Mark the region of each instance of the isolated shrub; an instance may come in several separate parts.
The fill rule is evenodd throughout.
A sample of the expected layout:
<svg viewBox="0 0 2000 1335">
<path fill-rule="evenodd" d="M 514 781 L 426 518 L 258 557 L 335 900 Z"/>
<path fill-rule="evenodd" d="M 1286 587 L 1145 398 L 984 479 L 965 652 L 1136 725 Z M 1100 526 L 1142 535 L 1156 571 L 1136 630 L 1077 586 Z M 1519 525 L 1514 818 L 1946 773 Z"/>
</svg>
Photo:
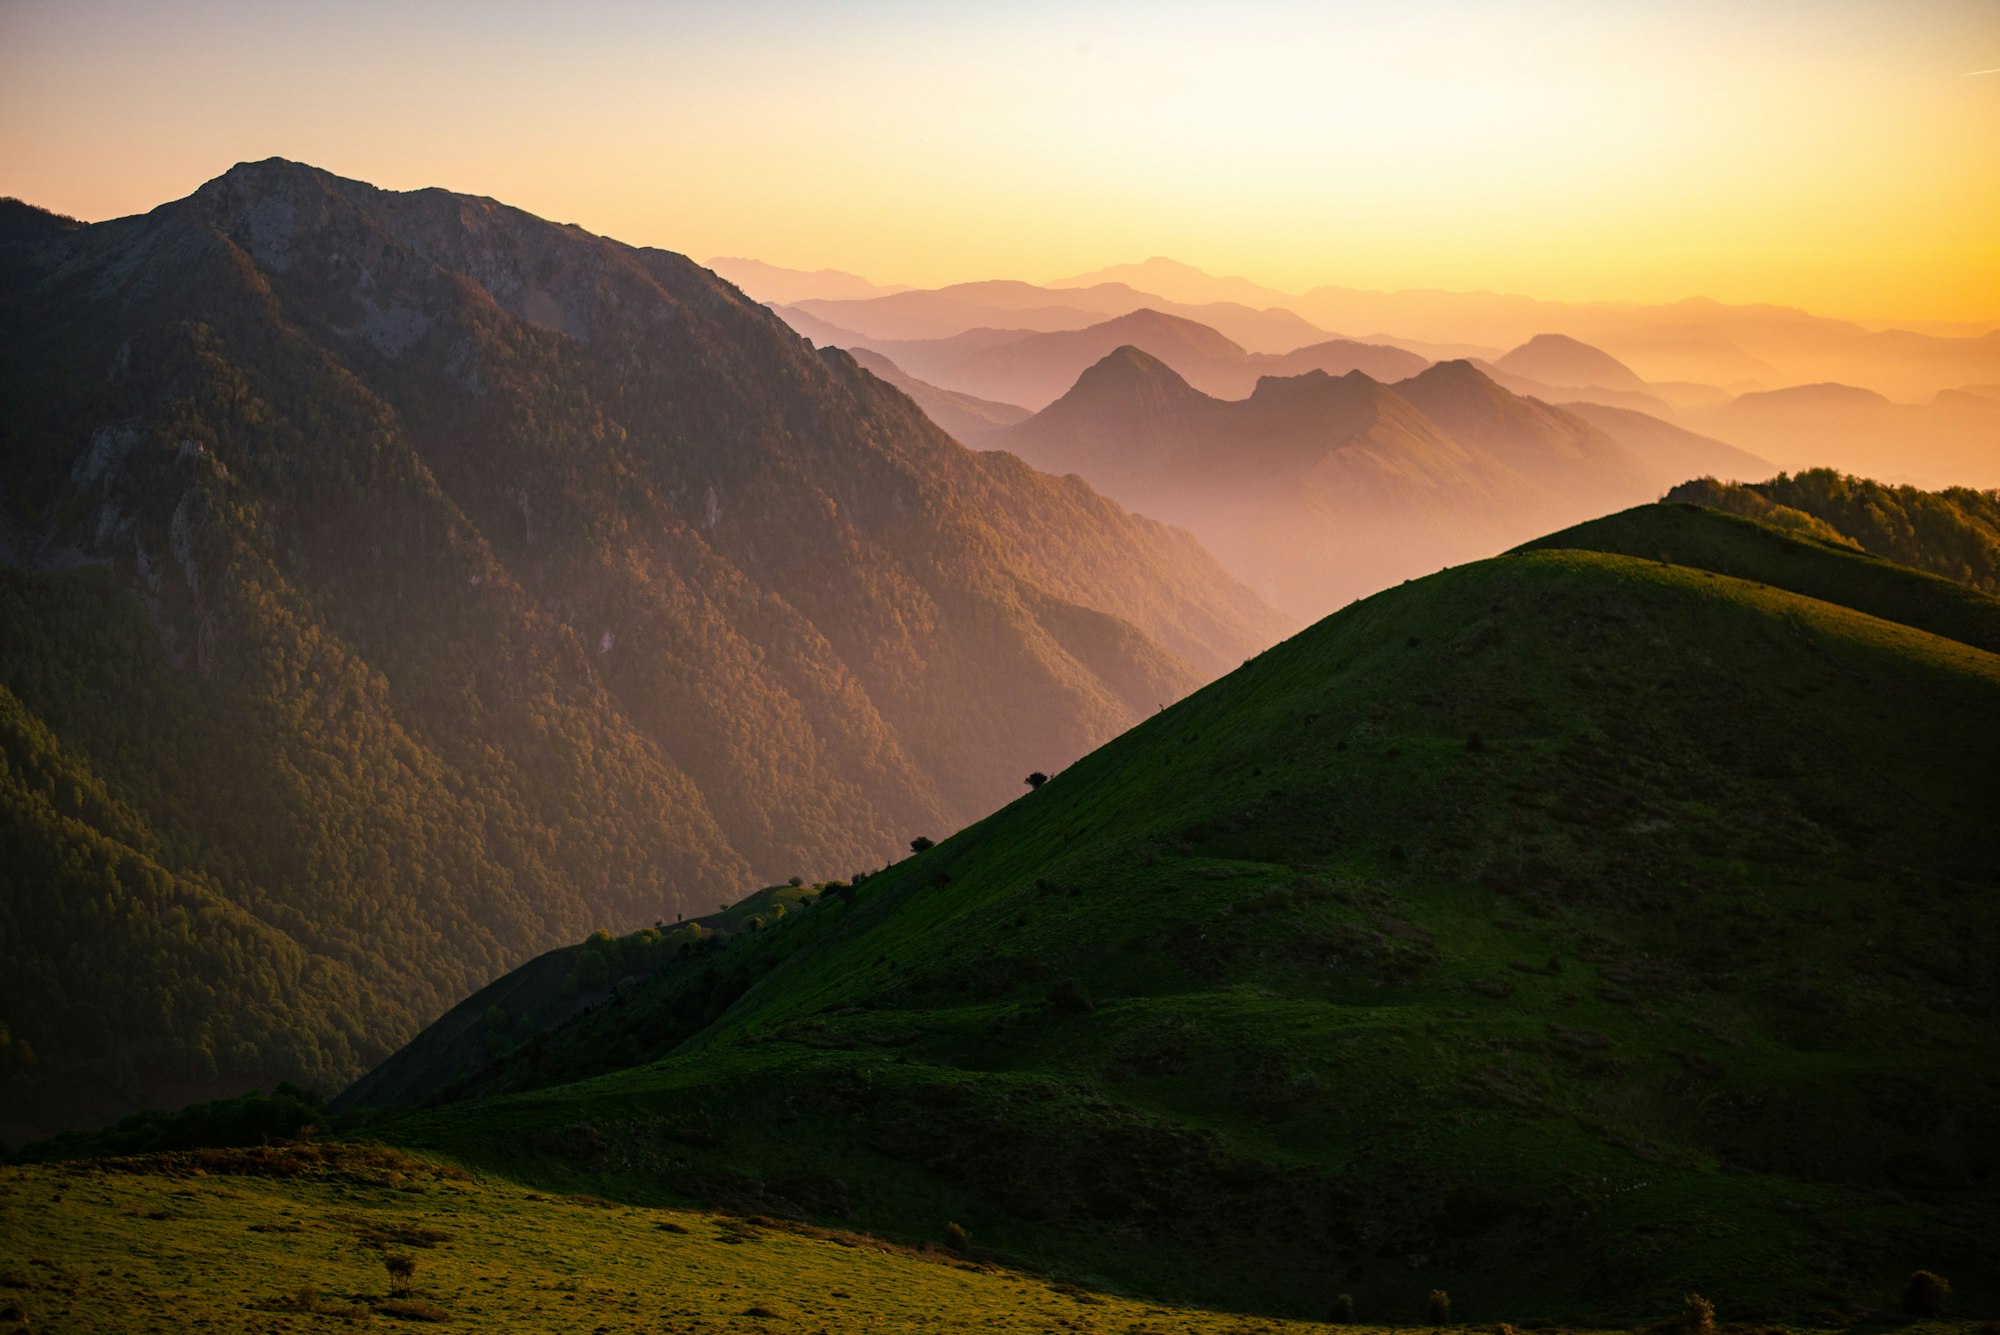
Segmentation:
<svg viewBox="0 0 2000 1335">
<path fill-rule="evenodd" d="M 1426 1302 L 1426 1321 L 1433 1326 L 1441 1326 L 1449 1324 L 1451 1301 L 1447 1291 L 1439 1289 L 1431 1291 Z"/>
<path fill-rule="evenodd" d="M 970 1239 L 968 1231 L 956 1222 L 948 1221 L 944 1231 L 944 1240 L 947 1248 L 956 1253 L 963 1254 L 969 1251 Z"/>
<path fill-rule="evenodd" d="M 1065 978 L 1054 983 L 1047 994 L 1047 1005 L 1054 1013 L 1066 1015 L 1087 1012 L 1094 1008 L 1094 1004 L 1083 984 L 1075 978 Z"/>
<path fill-rule="evenodd" d="M 1689 1292 L 1683 1300 L 1680 1328 L 1689 1335 L 1715 1335 L 1716 1328 L 1713 1304 L 1698 1294 Z"/>
<path fill-rule="evenodd" d="M 804 882 L 801 876 L 794 875 L 788 880 L 788 885 L 793 888 L 799 888 L 803 886 Z"/>
<path fill-rule="evenodd" d="M 1031 789 L 1038 789 L 1049 780 L 1049 776 L 1043 772 L 1035 771 L 1026 776 L 1024 781 Z"/>
<path fill-rule="evenodd" d="M 935 846 L 934 841 L 925 836 L 918 836 L 910 841 L 909 846 L 913 853 L 920 854 L 927 851 Z"/>
<path fill-rule="evenodd" d="M 1353 1321 L 1355 1312 L 1355 1303 L 1351 1294 L 1342 1293 L 1335 1299 L 1331 1309 L 1330 1320 L 1339 1323 L 1349 1323 Z"/>
<path fill-rule="evenodd" d="M 1911 1274 L 1906 1285 L 1902 1305 L 1904 1312 L 1915 1316 L 1934 1317 L 1942 1315 L 1951 1293 L 1950 1283 L 1943 1277 L 1927 1270 L 1918 1270 Z"/>
<path fill-rule="evenodd" d="M 385 1253 L 383 1263 L 392 1281 L 391 1296 L 407 1296 L 410 1292 L 418 1267 L 416 1260 L 407 1254 Z"/>
</svg>

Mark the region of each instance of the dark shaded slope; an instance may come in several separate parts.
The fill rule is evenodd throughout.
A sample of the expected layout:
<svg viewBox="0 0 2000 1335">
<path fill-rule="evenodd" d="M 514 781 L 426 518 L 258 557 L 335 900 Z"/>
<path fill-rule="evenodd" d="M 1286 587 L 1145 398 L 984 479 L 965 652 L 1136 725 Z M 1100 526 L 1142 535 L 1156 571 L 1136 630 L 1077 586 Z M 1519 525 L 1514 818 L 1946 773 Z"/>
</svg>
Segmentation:
<svg viewBox="0 0 2000 1335">
<path fill-rule="evenodd" d="M 634 249 L 482 200 L 433 190 L 399 195 L 278 160 L 245 166 L 148 215 L 79 228 L 45 226 L 0 297 L 0 386 L 6 400 L 0 554 L 13 567 L 0 681 L 164 841 L 172 874 L 198 880 L 318 961 L 362 971 L 367 1004 L 325 995 L 331 1029 L 284 1042 L 211 1042 L 212 1017 L 257 1010 L 269 962 L 251 949 L 205 980 L 213 1005 L 165 1008 L 144 1025 L 99 1024 L 81 995 L 156 904 L 132 885 L 107 886 L 97 926 L 70 895 L 5 944 L 15 985 L 0 991 L 0 1018 L 44 1055 L 18 1105 L 62 1125 L 71 1077 L 115 1084 L 128 1104 L 167 1095 L 136 1054 L 158 1050 L 221 1081 L 345 1078 L 479 981 L 602 920 L 644 921 L 794 872 L 867 865 L 922 828 L 941 833 L 992 808 L 1029 768 L 1058 765 L 1273 638 L 1280 624 L 1181 535 L 1126 515 L 1081 487 L 965 451 L 843 353 L 816 354 L 768 312 L 679 255 Z M 54 994 L 20 983 L 58 959 Z M 38 824 L 61 862 L 68 828 Z M 113 597 L 78 571 L 107 567 Z"/>
<path fill-rule="evenodd" d="M 559 1187 L 646 1199 L 678 1193 L 934 1238 L 950 1218 L 998 1251 L 1163 1296 L 1317 1314 L 1352 1292 L 1362 1320 L 1409 1321 L 1430 1287 L 1448 1287 L 1460 1319 L 1653 1320 L 1695 1288 L 1740 1318 L 1837 1320 L 1881 1307 L 1916 1265 L 1949 1269 L 1966 1313 L 2000 1304 L 1985 1231 L 1996 1202 L 1995 864 L 2000 855 L 2000 656 L 1844 605 L 1876 597 L 1854 557 L 1781 537 L 1745 543 L 1736 520 L 1672 508 L 1684 552 L 1727 551 L 1737 575 L 1571 546 L 1513 553 L 1421 580 L 1351 606 L 1116 740 L 978 826 L 839 895 L 732 940 L 490 1069 L 480 1086 L 529 1092 L 403 1116 L 383 1133 Z M 1565 541 L 1645 546 L 1660 514 L 1639 510 Z M 742 994 L 715 1022 L 701 1008 L 725 982 Z"/>
</svg>

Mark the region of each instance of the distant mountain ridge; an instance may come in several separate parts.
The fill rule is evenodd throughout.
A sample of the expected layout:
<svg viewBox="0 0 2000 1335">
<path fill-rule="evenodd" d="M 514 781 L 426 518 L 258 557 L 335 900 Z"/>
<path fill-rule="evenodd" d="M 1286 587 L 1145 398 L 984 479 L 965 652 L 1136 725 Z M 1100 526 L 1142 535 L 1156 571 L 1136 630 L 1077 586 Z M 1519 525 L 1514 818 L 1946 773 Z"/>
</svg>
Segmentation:
<svg viewBox="0 0 2000 1335">
<path fill-rule="evenodd" d="M 817 354 L 765 309 L 680 255 L 625 246 L 485 200 L 434 190 L 397 194 L 277 159 L 241 166 L 153 213 L 84 227 L 20 208 L 0 216 L 0 558 L 0 713 L 10 765 L 0 786 L 0 964 L 8 1136 L 284 1077 L 331 1085 L 367 1065 L 444 1005 L 532 952 L 602 923 L 648 922 L 738 896 L 757 879 L 868 867 L 917 834 L 941 835 L 1256 650 L 1287 627 L 1180 533 L 1128 515 L 1084 486 L 956 446 L 905 397 L 835 350 Z"/>
<path fill-rule="evenodd" d="M 863 346 L 848 350 L 858 365 L 909 396 L 930 419 L 959 442 L 977 447 L 990 433 L 1024 420 L 1030 415 L 1027 409 L 939 388 L 907 375 L 888 358 Z"/>
<path fill-rule="evenodd" d="M 1052 471 L 1073 472 L 1139 511 L 1187 526 L 1239 577 L 1281 608 L 1308 619 L 1402 579 L 1498 551 L 1539 531 L 1650 499 L 1693 470 L 1748 475 L 1766 471 L 1760 459 L 1636 414 L 1636 426 L 1597 425 L 1565 409 L 1513 394 L 1466 361 L 1441 362 L 1387 385 L 1359 371 L 1263 377 L 1246 399 L 1231 401 L 1201 393 L 1162 359 L 1126 345 L 1088 369 L 1067 394 L 1027 421 L 988 436 L 988 442 Z"/>
<path fill-rule="evenodd" d="M 879 284 L 845 271 L 828 268 L 806 271 L 771 265 L 755 259 L 719 257 L 707 261 L 707 267 L 762 303 L 784 303 L 818 299 L 855 300 L 892 295 L 909 289 L 901 285 Z"/>
<path fill-rule="evenodd" d="M 1513 349 L 1494 363 L 1498 369 L 1553 386 L 1571 388 L 1593 387 L 1644 392 L 1648 389 L 1646 382 L 1616 358 L 1574 338 L 1559 334 L 1538 334 L 1527 342 Z"/>
<path fill-rule="evenodd" d="M 1941 390 L 2000 378 L 2000 321 L 1937 330 L 1886 328 L 1770 304 L 1730 304 L 1699 297 L 1664 303 L 1554 301 L 1507 293 L 1429 289 L 1381 291 L 1327 284 L 1298 294 L 1236 278 L 1217 278 L 1180 262 L 1157 256 L 1139 264 L 1115 265 L 1039 287 L 1047 305 L 1081 305 L 1088 290 L 1126 289 L 1162 300 L 1102 310 L 1104 314 L 1122 314 L 1139 304 L 1196 306 L 1223 302 L 1263 313 L 1282 312 L 1345 337 L 1410 347 L 1434 360 L 1483 355 L 1482 348 L 1505 349 L 1551 334 L 1591 344 L 1655 384 L 1685 382 L 1718 386 L 1734 392 L 1824 381 L 1851 382 L 1906 401 L 1927 401 Z M 1201 320 L 1195 310 L 1172 312 Z M 1238 343 L 1255 342 L 1232 332 Z"/>
<path fill-rule="evenodd" d="M 1122 346 L 1139 347 L 1209 394 L 1222 398 L 1245 398 L 1264 375 L 1293 375 L 1315 370 L 1338 374 L 1358 369 L 1391 379 L 1413 374 L 1428 364 L 1425 358 L 1399 348 L 1340 339 L 1322 340 L 1279 354 L 1250 352 L 1212 326 L 1154 309 L 1142 308 L 1076 329 L 1046 332 L 979 328 L 945 339 L 902 341 L 862 338 L 861 344 L 892 358 L 904 370 L 942 387 L 1040 410 L 1068 391 L 1090 365 Z"/>
</svg>

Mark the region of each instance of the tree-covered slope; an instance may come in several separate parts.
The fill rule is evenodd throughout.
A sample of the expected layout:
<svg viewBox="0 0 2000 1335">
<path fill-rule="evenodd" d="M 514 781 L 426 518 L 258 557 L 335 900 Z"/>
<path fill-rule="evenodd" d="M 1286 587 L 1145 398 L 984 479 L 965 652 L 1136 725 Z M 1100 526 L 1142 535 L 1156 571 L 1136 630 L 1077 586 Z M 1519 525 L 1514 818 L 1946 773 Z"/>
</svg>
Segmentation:
<svg viewBox="0 0 2000 1335">
<path fill-rule="evenodd" d="M 535 1180 L 642 1201 L 686 1196 L 936 1239 L 949 1219 L 998 1252 L 1157 1295 L 1319 1316 L 1351 1292 L 1363 1319 L 1411 1320 L 1429 1288 L 1447 1288 L 1464 1320 L 1665 1317 L 1692 1288 L 1736 1318 L 1834 1319 L 1881 1309 L 1917 1265 L 1951 1274 L 1966 1312 L 2000 1304 L 1989 1222 L 1996 1206 L 2000 909 L 2000 657 L 1945 634 L 1921 604 L 1904 620 L 1856 577 L 1875 564 L 1697 509 L 1671 507 L 1678 559 L 1625 554 L 1660 539 L 1653 507 L 1397 588 L 1347 608 L 1110 743 L 980 824 L 851 888 L 633 973 L 613 998 L 499 1059 L 452 1100 L 387 1122 L 379 1134 Z M 1729 572 L 1703 567 L 1703 550 L 1728 551 Z"/>
<path fill-rule="evenodd" d="M 8 776 L 9 884 L 0 1021 L 39 1058 L 14 1070 L 5 1134 L 87 1120 L 154 1100 L 274 1079 L 350 1079 L 451 1002 L 516 962 L 606 921 L 645 921 L 739 897 L 755 880 L 868 866 L 919 830 L 941 834 L 993 808 L 1030 768 L 1061 764 L 1274 639 L 1282 624 L 1177 532 L 1128 516 L 1081 485 L 957 447 L 902 396 L 837 353 L 817 354 L 764 309 L 679 255 L 631 248 L 482 200 L 431 190 L 399 195 L 278 160 L 243 166 L 149 215 L 86 226 L 8 205 L 0 221 L 0 671 L 22 734 L 47 738 L 72 786 L 103 785 L 104 811 L 43 803 L 41 778 Z M 195 900 L 243 926 L 233 942 L 198 920 L 184 949 L 169 905 Z M 105 869 L 104 840 L 155 863 L 163 881 Z M 128 966 L 133 1002 L 99 1019 L 104 977 Z M 283 1020 L 267 1020 L 272 971 L 284 981 Z"/>
<path fill-rule="evenodd" d="M 1810 469 L 1760 483 L 1736 484 L 1703 477 L 1677 486 L 1667 498 L 1740 514 L 1781 528 L 1852 545 L 1883 558 L 1969 584 L 1990 594 L 2000 593 L 2000 492 L 1960 487 L 1931 492 L 1910 486 L 1893 486 L 1827 469 Z"/>
</svg>

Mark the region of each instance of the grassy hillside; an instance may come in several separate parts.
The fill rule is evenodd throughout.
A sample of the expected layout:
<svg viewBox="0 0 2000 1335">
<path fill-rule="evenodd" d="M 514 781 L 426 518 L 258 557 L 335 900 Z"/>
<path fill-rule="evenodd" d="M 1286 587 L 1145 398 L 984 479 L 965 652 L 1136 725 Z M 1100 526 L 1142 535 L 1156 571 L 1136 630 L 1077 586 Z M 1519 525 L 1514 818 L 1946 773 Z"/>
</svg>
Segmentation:
<svg viewBox="0 0 2000 1335">
<path fill-rule="evenodd" d="M 1365 1320 L 1415 1320 L 1420 1294 L 1447 1287 L 1464 1319 L 1658 1319 L 1696 1288 L 1734 1315 L 1834 1322 L 1879 1310 L 1918 1265 L 1951 1275 L 1968 1312 L 2000 1307 L 1990 1222 L 2000 1187 L 1995 873 L 2000 851 L 2000 657 L 1944 633 L 1927 605 L 1883 597 L 1876 564 L 1698 510 L 1644 508 L 1527 550 L 1416 581 L 1348 608 L 1107 745 L 984 822 L 854 887 L 708 945 L 492 1065 L 471 1088 L 515 1093 L 418 1110 L 382 1125 L 381 1135 L 543 1184 L 646 1204 L 693 1198 L 935 1241 L 952 1220 L 999 1254 L 1162 1297 L 1317 1317 L 1350 1292 Z M 1667 526 L 1678 561 L 1638 556 Z"/>
<path fill-rule="evenodd" d="M 898 1248 L 872 1239 L 769 1220 L 617 1205 L 601 1198 L 547 1195 L 394 1152 L 307 1149 L 188 1154 L 0 1171 L 0 1329 L 112 1332 L 210 1327 L 278 1332 L 408 1328 L 408 1322 L 449 1322 L 452 1330 L 543 1333 L 558 1330 L 689 1332 L 978 1329 L 1003 1332 L 1078 1331 L 1285 1335 L 1302 1327 L 1135 1301 L 1000 1268 L 970 1255 Z M 398 1281 L 385 1263 L 396 1256 L 415 1262 L 415 1275 Z"/>
</svg>

